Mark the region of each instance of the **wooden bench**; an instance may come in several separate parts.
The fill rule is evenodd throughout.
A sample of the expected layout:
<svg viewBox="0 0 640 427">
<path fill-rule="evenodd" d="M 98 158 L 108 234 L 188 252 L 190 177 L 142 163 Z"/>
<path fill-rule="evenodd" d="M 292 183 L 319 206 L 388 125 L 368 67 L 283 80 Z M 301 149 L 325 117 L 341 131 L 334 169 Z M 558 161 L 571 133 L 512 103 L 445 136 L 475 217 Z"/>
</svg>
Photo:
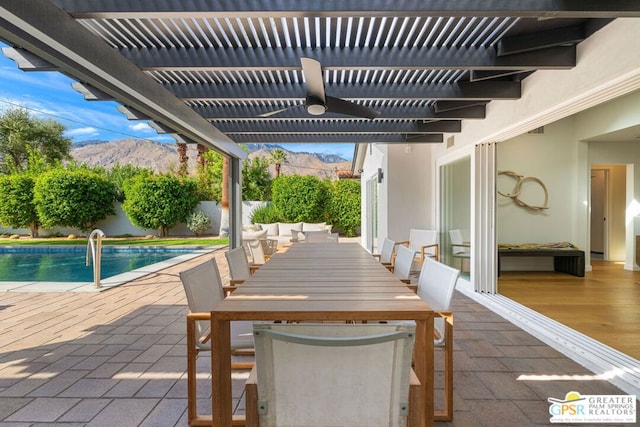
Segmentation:
<svg viewBox="0 0 640 427">
<path fill-rule="evenodd" d="M 574 249 L 534 248 L 507 248 L 503 249 L 498 249 L 498 277 L 500 274 L 500 259 L 505 256 L 516 257 L 554 257 L 554 271 L 568 274 L 580 277 L 584 277 L 585 269 L 585 256 L 584 251 Z"/>
</svg>

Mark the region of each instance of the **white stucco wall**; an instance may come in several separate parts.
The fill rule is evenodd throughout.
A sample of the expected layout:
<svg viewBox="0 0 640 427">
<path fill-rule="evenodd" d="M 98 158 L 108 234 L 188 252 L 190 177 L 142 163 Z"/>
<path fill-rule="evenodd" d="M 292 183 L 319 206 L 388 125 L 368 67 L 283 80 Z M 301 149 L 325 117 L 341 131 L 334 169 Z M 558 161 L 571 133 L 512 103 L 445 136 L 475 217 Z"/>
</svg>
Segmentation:
<svg viewBox="0 0 640 427">
<path fill-rule="evenodd" d="M 389 219 L 388 232 L 389 238 L 396 241 L 406 241 L 409 237 L 410 228 L 427 229 L 435 228 L 435 216 L 433 210 L 436 206 L 429 202 L 434 198 L 435 192 L 434 184 L 431 173 L 430 149 L 428 145 L 420 144 L 406 145 L 402 144 L 388 145 L 388 172 L 385 176 L 390 189 L 388 196 L 389 205 L 388 210 Z"/>
<path fill-rule="evenodd" d="M 516 172 L 538 177 L 550 188 L 549 200 L 550 212 L 528 216 L 525 225 L 509 221 L 515 214 L 514 208 L 508 208 L 502 215 L 499 235 L 514 232 L 509 241 L 569 240 L 583 248 L 588 248 L 588 208 L 590 163 L 595 161 L 587 143 L 579 142 L 585 138 L 630 125 L 635 121 L 630 113 L 620 117 L 620 110 L 607 117 L 602 111 L 593 111 L 593 118 L 586 115 L 573 117 L 556 129 L 554 124 L 560 120 L 628 94 L 640 88 L 640 37 L 629 37 L 633 34 L 640 34 L 640 19 L 617 19 L 580 44 L 577 51 L 577 66 L 570 70 L 560 71 L 556 70 L 538 71 L 523 81 L 522 96 L 519 100 L 491 101 L 487 107 L 487 117 L 482 120 L 464 120 L 461 134 L 445 135 L 445 141 L 453 135 L 454 143 L 449 149 L 446 144 L 422 145 L 432 152 L 420 164 L 419 156 L 407 158 L 402 151 L 403 145 L 389 153 L 388 164 L 399 166 L 391 169 L 399 171 L 400 175 L 389 189 L 389 202 L 403 209 L 412 210 L 414 205 L 424 213 L 422 217 L 429 226 L 438 222 L 436 208 L 440 196 L 434 185 L 438 179 L 438 166 L 473 152 L 472 147 L 478 143 L 509 141 L 510 147 L 500 148 L 501 161 Z M 399 189 L 406 186 L 415 192 L 416 176 L 425 174 L 425 167 L 429 176 L 422 178 L 423 194 L 429 194 L 426 209 L 419 203 L 403 197 L 407 192 Z M 525 145 L 526 131 L 545 125 L 548 139 L 538 148 Z M 389 234 L 393 233 L 398 222 L 389 214 Z M 628 105 L 634 104 L 634 100 L 628 99 L 624 108 L 629 111 Z M 607 163 L 605 159 L 597 158 L 598 163 Z M 632 226 L 627 237 L 634 233 Z M 632 198 L 640 200 L 633 192 Z M 566 207 L 561 212 L 559 206 Z"/>
<path fill-rule="evenodd" d="M 640 88 L 640 37 L 630 36 L 640 34 L 640 20 L 631 18 L 618 18 L 578 45 L 577 52 L 577 66 L 570 70 L 540 70 L 525 79 L 522 86 L 522 97 L 517 100 L 507 100 L 491 101 L 487 106 L 487 117 L 482 120 L 464 120 L 461 134 L 455 134 L 455 149 L 484 142 L 494 142 L 507 140 L 525 133 L 530 130 L 556 121 L 636 90 Z M 448 154 L 445 144 L 433 145 L 436 158 Z"/>
<path fill-rule="evenodd" d="M 387 156 L 388 146 L 381 144 L 371 144 L 366 147 L 366 155 L 365 160 L 362 166 L 361 205 L 362 206 L 361 213 L 361 244 L 367 248 L 369 229 L 368 225 L 373 219 L 367 217 L 367 206 L 374 201 L 368 200 L 367 191 L 367 182 L 373 179 L 377 176 L 377 171 L 380 167 L 383 171 L 388 171 L 387 160 Z M 382 240 L 388 236 L 388 231 L 389 217 L 387 208 L 389 204 L 387 190 L 389 181 L 384 179 L 377 185 L 377 223 L 378 227 L 377 234 L 377 239 L 374 238 L 376 248 L 380 248 L 382 244 Z"/>
<path fill-rule="evenodd" d="M 118 202 L 115 207 L 116 211 L 116 215 L 110 216 L 104 220 L 99 222 L 95 227 L 104 231 L 107 236 L 117 236 L 130 235 L 135 236 L 154 235 L 158 234 L 156 229 L 143 229 L 132 225 L 130 221 L 122 209 Z M 211 220 L 211 226 L 204 234 L 217 236 L 219 232 L 221 213 L 220 205 L 216 202 L 212 201 L 204 201 L 199 203 L 195 210 L 202 210 Z M 260 206 L 266 202 L 257 201 L 244 201 L 242 204 L 242 224 L 249 224 L 251 215 L 256 206 Z M 64 235 L 74 234 L 79 235 L 86 234 L 77 229 L 71 228 L 56 227 L 50 230 L 40 228 L 41 237 L 57 233 Z M 172 228 L 169 232 L 169 236 L 192 236 L 193 234 L 186 225 L 181 223 Z M 14 229 L 7 227 L 0 227 L 0 233 L 9 234 L 29 235 L 29 229 Z"/>
</svg>

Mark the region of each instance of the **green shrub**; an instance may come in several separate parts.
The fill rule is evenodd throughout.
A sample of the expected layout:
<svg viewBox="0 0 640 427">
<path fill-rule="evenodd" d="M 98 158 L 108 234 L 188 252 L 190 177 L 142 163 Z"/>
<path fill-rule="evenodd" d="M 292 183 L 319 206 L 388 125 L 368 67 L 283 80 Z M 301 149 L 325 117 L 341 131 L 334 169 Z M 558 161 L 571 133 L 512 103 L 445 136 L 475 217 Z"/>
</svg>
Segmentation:
<svg viewBox="0 0 640 427">
<path fill-rule="evenodd" d="M 361 186 L 359 181 L 353 180 L 339 180 L 334 183 L 331 201 L 332 222 L 341 234 L 350 237 L 357 235 L 357 231 L 361 224 Z"/>
<path fill-rule="evenodd" d="M 134 225 L 144 228 L 153 228 L 158 229 L 160 238 L 166 236 L 169 229 L 179 222 L 186 222 L 188 217 L 199 203 L 196 183 L 193 179 L 181 178 L 171 175 L 150 176 L 138 175 L 126 181 L 124 186 L 125 198 L 122 208 Z"/>
<path fill-rule="evenodd" d="M 0 224 L 14 228 L 29 228 L 31 237 L 38 237 L 39 219 L 35 205 L 33 192 L 35 181 L 32 176 L 24 174 L 13 174 L 15 175 L 0 176 L 0 209 Z"/>
<path fill-rule="evenodd" d="M 58 226 L 74 227 L 86 232 L 93 228 L 97 222 L 115 213 L 114 203 L 117 196 L 117 187 L 105 177 L 86 169 L 67 169 L 57 168 L 43 174 L 37 179 L 34 189 L 34 200 L 39 217 L 43 226 L 47 228 Z"/>
<path fill-rule="evenodd" d="M 251 215 L 251 222 L 255 224 L 258 223 L 267 223 L 284 222 L 277 208 L 272 204 L 265 204 L 254 209 Z"/>
<path fill-rule="evenodd" d="M 286 175 L 274 179 L 272 189 L 272 201 L 286 222 L 319 222 L 326 221 L 329 217 L 329 207 L 331 191 L 329 183 L 313 176 Z"/>
<path fill-rule="evenodd" d="M 211 224 L 211 220 L 203 211 L 198 211 L 193 213 L 188 217 L 187 221 L 187 225 L 188 229 L 198 236 L 202 234 L 207 231 Z"/>
</svg>

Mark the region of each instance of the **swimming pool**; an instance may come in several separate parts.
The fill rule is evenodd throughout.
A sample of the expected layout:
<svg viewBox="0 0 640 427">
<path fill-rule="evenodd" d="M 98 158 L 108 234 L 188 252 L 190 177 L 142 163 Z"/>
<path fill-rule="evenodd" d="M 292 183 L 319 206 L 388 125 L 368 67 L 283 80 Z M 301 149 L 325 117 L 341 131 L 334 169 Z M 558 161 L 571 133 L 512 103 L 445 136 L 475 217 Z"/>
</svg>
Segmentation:
<svg viewBox="0 0 640 427">
<path fill-rule="evenodd" d="M 82 246 L 12 247 L 5 246 L 0 248 L 0 282 L 93 282 L 93 265 L 86 266 L 86 247 Z M 101 279 L 107 278 L 136 270 L 187 254 L 201 253 L 202 248 L 132 247 L 122 247 L 102 246 Z"/>
</svg>

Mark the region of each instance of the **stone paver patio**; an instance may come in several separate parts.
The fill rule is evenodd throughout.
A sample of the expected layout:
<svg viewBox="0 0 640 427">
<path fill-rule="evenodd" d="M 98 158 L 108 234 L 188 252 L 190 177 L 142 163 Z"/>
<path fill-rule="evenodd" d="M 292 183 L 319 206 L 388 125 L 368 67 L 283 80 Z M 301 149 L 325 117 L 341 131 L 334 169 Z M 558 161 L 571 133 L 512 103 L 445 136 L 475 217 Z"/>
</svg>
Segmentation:
<svg viewBox="0 0 640 427">
<path fill-rule="evenodd" d="M 186 426 L 186 350 L 185 327 L 186 302 L 177 272 L 214 256 L 218 261 L 223 279 L 229 279 L 223 250 L 215 252 L 103 292 L 82 293 L 68 292 L 60 293 L 10 292 L 0 293 L 0 426 Z M 454 384 L 455 404 L 454 423 L 436 423 L 440 426 L 522 426 L 549 425 L 549 397 L 562 399 L 569 390 L 585 394 L 626 394 L 604 380 L 593 379 L 590 372 L 507 321 L 458 292 L 454 300 L 455 326 Z M 199 410 L 205 414 L 210 407 L 209 361 L 206 354 L 199 359 Z M 237 414 L 245 411 L 242 396 L 245 373 L 237 372 L 234 378 L 234 396 L 237 400 Z M 441 367 L 437 366 L 436 384 L 442 380 Z"/>
</svg>

